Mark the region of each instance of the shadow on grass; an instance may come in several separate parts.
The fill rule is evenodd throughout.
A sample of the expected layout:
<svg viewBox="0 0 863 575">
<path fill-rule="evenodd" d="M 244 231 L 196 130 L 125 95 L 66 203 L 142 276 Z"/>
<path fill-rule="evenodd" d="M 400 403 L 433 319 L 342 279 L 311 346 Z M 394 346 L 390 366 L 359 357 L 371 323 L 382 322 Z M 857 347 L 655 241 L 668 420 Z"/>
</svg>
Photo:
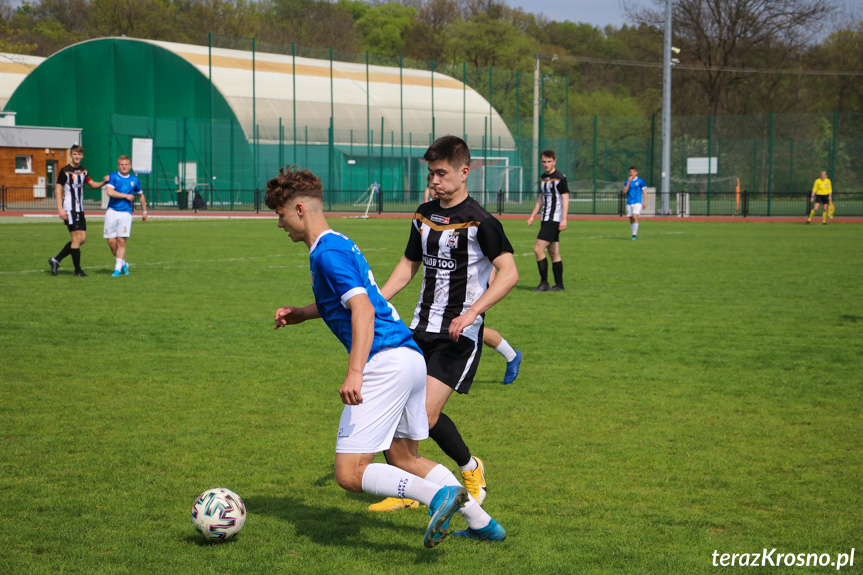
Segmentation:
<svg viewBox="0 0 863 575">
<path fill-rule="evenodd" d="M 513 290 L 516 290 L 529 292 L 533 292 L 539 283 L 538 281 L 534 283 L 520 282 L 514 286 Z M 551 292 L 549 289 L 545 292 L 538 292 L 538 296 L 541 293 L 546 294 L 557 293 L 559 292 Z"/>
<path fill-rule="evenodd" d="M 501 379 L 485 379 L 475 378 L 472 384 L 494 385 L 498 385 L 502 387 L 506 387 L 506 385 L 502 383 Z"/>
<path fill-rule="evenodd" d="M 389 522 L 387 518 L 365 511 L 364 507 L 355 514 L 332 506 L 327 507 L 310 505 L 299 499 L 291 497 L 253 496 L 244 500 L 247 510 L 251 514 L 268 515 L 291 523 L 298 534 L 306 537 L 315 544 L 327 547 L 341 546 L 355 548 L 359 544 L 366 548 L 381 552 L 394 551 L 401 553 L 416 552 L 415 563 L 433 563 L 439 559 L 423 546 L 422 537 L 428 522 L 428 513 L 417 514 L 416 526 L 407 527 Z M 381 529 L 416 536 L 416 544 L 388 543 L 373 542 L 363 538 L 362 531 L 367 529 Z"/>
<path fill-rule="evenodd" d="M 240 534 L 226 541 L 212 541 L 204 539 L 201 535 L 191 535 L 185 538 L 186 543 L 194 544 L 200 547 L 207 547 L 219 545 L 231 545 L 240 539 L 243 535 Z"/>
</svg>

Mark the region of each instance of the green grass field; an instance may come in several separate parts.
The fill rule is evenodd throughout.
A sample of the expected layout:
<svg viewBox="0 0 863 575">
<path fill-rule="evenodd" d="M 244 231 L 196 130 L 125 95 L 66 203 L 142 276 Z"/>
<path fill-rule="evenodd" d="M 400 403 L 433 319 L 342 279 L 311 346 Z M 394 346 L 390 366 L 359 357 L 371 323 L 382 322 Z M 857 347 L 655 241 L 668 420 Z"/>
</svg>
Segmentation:
<svg viewBox="0 0 863 575">
<path fill-rule="evenodd" d="M 378 497 L 344 492 L 334 481 L 332 461 L 347 354 L 321 321 L 272 331 L 272 315 L 277 306 L 311 302 L 306 246 L 292 243 L 273 220 L 136 222 L 129 247 L 132 276 L 111 279 L 112 259 L 95 219 L 82 257 L 89 279 L 73 278 L 68 258 L 55 278 L 47 272 L 47 261 L 69 238 L 60 222 L 0 222 L 0 502 L 0 563 L 3 573 L 237 573 L 713 573 L 740 569 L 714 566 L 713 553 L 828 553 L 832 560 L 856 547 L 854 573 L 863 565 L 861 474 L 863 470 L 863 253 L 861 224 L 642 222 L 639 242 L 630 242 L 626 221 L 573 221 L 562 242 L 567 292 L 534 294 L 537 276 L 532 247 L 536 231 L 517 219 L 503 222 L 516 251 L 522 281 L 486 318 L 526 357 L 517 383 L 503 387 L 504 359 L 487 348 L 470 396 L 453 397 L 447 409 L 475 453 L 484 459 L 490 488 L 485 508 L 508 529 L 508 540 L 493 545 L 450 539 L 431 551 L 422 547 L 426 510 L 373 515 L 365 510 Z M 249 513 L 243 534 L 232 544 L 209 546 L 195 534 L 188 514 L 197 494 L 221 485 L 242 495 Z M 382 283 L 403 252 L 408 220 L 331 219 L 331 226 L 355 238 Z M 416 281 L 393 300 L 403 318 L 410 318 L 419 288 Z M 755 573 L 832 572 L 836 566 L 748 568 Z M 432 441 L 425 441 L 420 451 L 453 467 Z"/>
</svg>

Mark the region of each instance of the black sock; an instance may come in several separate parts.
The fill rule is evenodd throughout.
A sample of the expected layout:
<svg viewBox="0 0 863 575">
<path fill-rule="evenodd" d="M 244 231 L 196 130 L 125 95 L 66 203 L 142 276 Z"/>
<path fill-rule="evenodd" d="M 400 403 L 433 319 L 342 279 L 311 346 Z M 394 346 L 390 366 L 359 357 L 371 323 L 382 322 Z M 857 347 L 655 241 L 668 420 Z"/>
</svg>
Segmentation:
<svg viewBox="0 0 863 575">
<path fill-rule="evenodd" d="M 64 247 L 55 258 L 58 262 L 60 261 L 72 253 L 71 242 L 70 240 Z"/>
<path fill-rule="evenodd" d="M 563 286 L 563 282 L 562 277 L 563 268 L 562 261 L 554 262 L 553 261 L 552 266 L 553 273 L 555 280 L 555 284 L 559 286 Z"/>
<path fill-rule="evenodd" d="M 547 283 L 548 275 L 548 262 L 547 258 L 537 261 L 541 283 Z"/>
<path fill-rule="evenodd" d="M 70 250 L 75 269 L 75 271 L 82 271 L 80 265 L 80 248 L 72 248 Z"/>
<path fill-rule="evenodd" d="M 457 465 L 462 466 L 466 465 L 470 462 L 471 456 L 470 450 L 464 442 L 453 421 L 446 414 L 441 413 L 435 426 L 429 430 L 429 435 L 437 444 L 445 454 L 455 461 Z"/>
</svg>

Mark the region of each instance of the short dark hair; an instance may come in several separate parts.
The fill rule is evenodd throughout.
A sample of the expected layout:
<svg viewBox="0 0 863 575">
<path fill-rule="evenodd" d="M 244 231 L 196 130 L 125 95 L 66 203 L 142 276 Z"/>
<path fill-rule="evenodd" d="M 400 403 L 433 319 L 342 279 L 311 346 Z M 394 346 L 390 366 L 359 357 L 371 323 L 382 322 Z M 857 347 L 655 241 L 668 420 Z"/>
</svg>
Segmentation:
<svg viewBox="0 0 863 575">
<path fill-rule="evenodd" d="M 467 144 L 462 139 L 451 135 L 436 139 L 427 150 L 423 157 L 427 162 L 442 161 L 447 161 L 452 167 L 470 166 L 471 158 L 470 151 Z"/>
<path fill-rule="evenodd" d="M 322 200 L 323 192 L 321 179 L 307 169 L 300 170 L 296 165 L 279 169 L 279 175 L 267 182 L 264 200 L 267 207 L 273 210 L 285 205 L 297 197 L 305 197 Z"/>
<path fill-rule="evenodd" d="M 556 154 L 554 150 L 549 149 L 541 152 L 541 157 L 547 157 L 553 159 L 551 160 L 556 160 Z"/>
<path fill-rule="evenodd" d="M 633 166 L 631 166 L 630 165 L 629 170 L 633 170 L 638 171 L 637 167 Z"/>
<path fill-rule="evenodd" d="M 69 148 L 70 153 L 73 152 L 79 152 L 83 153 L 84 151 L 82 146 L 78 144 L 74 144 Z"/>
</svg>

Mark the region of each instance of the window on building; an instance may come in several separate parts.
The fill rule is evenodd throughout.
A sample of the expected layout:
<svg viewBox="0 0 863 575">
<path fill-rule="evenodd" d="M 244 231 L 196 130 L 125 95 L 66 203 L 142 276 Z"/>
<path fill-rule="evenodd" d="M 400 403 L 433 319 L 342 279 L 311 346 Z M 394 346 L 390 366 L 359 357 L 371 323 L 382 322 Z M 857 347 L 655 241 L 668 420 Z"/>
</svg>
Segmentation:
<svg viewBox="0 0 863 575">
<path fill-rule="evenodd" d="M 32 155 L 16 155 L 15 162 L 15 173 L 33 173 L 33 159 Z"/>
</svg>

